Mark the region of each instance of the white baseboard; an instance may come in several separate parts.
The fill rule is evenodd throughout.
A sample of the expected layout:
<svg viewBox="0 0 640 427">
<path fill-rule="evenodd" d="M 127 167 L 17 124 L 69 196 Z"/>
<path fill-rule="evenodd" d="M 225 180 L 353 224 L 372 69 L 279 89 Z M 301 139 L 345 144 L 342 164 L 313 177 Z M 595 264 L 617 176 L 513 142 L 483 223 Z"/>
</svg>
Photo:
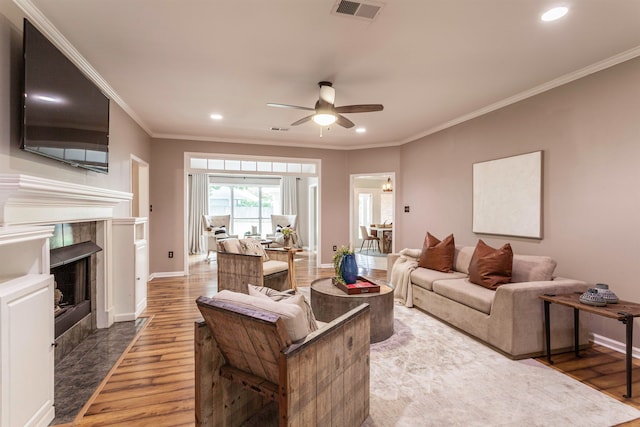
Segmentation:
<svg viewBox="0 0 640 427">
<path fill-rule="evenodd" d="M 121 314 L 118 314 L 114 316 L 114 323 L 121 322 L 131 321 L 135 320 L 135 314 L 133 313 L 125 313 Z"/>
<path fill-rule="evenodd" d="M 147 299 L 146 297 L 137 304 L 135 313 L 134 314 L 136 320 L 142 313 L 146 308 L 147 304 Z"/>
<path fill-rule="evenodd" d="M 156 278 L 180 277 L 185 276 L 185 275 L 184 271 L 177 271 L 175 272 L 158 272 L 150 274 L 149 278 L 149 282 Z"/>
<path fill-rule="evenodd" d="M 608 348 L 621 353 L 626 354 L 626 344 L 622 342 L 614 340 L 604 336 L 597 334 L 590 333 L 589 339 L 594 343 Z M 640 349 L 634 346 L 632 349 L 632 357 L 635 358 L 640 359 Z"/>
</svg>

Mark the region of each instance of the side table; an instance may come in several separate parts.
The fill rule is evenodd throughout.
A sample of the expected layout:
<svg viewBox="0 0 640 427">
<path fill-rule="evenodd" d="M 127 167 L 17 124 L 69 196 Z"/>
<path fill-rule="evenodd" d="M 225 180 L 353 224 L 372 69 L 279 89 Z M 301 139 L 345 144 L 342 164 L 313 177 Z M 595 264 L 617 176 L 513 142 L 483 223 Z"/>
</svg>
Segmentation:
<svg viewBox="0 0 640 427">
<path fill-rule="evenodd" d="M 560 304 L 574 309 L 574 348 L 576 357 L 579 357 L 579 342 L 578 338 L 579 326 L 579 310 L 608 318 L 616 319 L 626 325 L 626 374 L 627 392 L 623 397 L 628 398 L 632 398 L 632 359 L 633 337 L 633 319 L 640 316 L 640 304 L 625 301 L 601 307 L 591 306 L 580 302 L 580 293 L 572 293 L 574 294 L 552 295 L 546 294 L 538 297 L 544 301 L 545 328 L 547 361 L 552 365 L 551 355 L 550 332 L 550 320 L 549 307 L 551 303 Z"/>
<path fill-rule="evenodd" d="M 321 278 L 313 281 L 310 286 L 311 306 L 317 320 L 324 322 L 329 322 L 363 303 L 369 304 L 371 317 L 370 326 L 370 342 L 374 343 L 382 341 L 388 338 L 393 334 L 394 320 L 394 306 L 393 289 L 380 280 L 375 281 L 380 287 L 380 292 L 373 293 L 353 294 L 349 295 L 333 284 L 331 278 Z"/>
</svg>

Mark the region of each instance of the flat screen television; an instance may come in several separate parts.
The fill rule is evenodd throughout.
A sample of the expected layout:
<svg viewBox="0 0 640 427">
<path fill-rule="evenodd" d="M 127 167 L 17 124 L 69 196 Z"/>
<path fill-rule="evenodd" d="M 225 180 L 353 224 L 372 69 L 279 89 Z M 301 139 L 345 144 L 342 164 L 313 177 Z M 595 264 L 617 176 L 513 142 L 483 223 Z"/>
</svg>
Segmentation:
<svg viewBox="0 0 640 427">
<path fill-rule="evenodd" d="M 22 150 L 34 153 L 64 162 L 73 166 L 108 174 L 109 149 L 109 98 L 42 34 L 25 18 L 23 47 L 24 67 L 23 115 Z"/>
</svg>

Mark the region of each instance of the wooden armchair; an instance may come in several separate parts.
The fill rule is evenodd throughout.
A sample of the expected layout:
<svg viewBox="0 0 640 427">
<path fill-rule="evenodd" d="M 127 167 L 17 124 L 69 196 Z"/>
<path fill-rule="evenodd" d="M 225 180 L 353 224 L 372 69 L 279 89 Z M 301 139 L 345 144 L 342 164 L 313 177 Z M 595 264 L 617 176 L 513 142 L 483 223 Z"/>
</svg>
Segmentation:
<svg viewBox="0 0 640 427">
<path fill-rule="evenodd" d="M 281 319 L 278 315 L 200 296 L 196 302 L 205 320 L 195 324 L 195 414 L 196 426 L 210 426 L 214 427 L 247 425 L 314 426 L 360 426 L 369 415 L 370 349 L 369 339 L 370 317 L 368 304 L 362 304 L 309 335 L 299 342 L 292 344 Z"/>
<path fill-rule="evenodd" d="M 226 252 L 221 241 L 218 245 L 217 260 L 217 265 L 218 290 L 229 290 L 237 292 L 248 293 L 248 284 L 259 286 L 266 286 L 277 290 L 296 289 L 294 257 L 296 250 L 280 248 L 265 249 L 269 257 L 269 261 L 263 262 L 262 257 L 258 255 L 254 255 Z"/>
<path fill-rule="evenodd" d="M 281 215 L 271 214 L 272 229 L 272 233 L 266 235 L 266 238 L 272 240 L 271 247 L 283 247 L 284 243 L 282 239 L 283 238 L 282 234 L 276 232 L 278 226 L 283 227 L 288 227 L 292 229 L 297 231 L 298 227 L 298 215 Z M 295 247 L 301 247 L 301 243 L 300 236 L 296 235 L 297 236 L 293 236 L 293 240 L 291 244 Z"/>
<path fill-rule="evenodd" d="M 202 219 L 203 235 L 207 242 L 207 255 L 205 259 L 206 263 L 211 261 L 211 254 L 216 252 L 219 240 L 226 238 L 234 237 L 236 238 L 239 236 L 230 234 L 230 215 L 202 215 Z"/>
</svg>

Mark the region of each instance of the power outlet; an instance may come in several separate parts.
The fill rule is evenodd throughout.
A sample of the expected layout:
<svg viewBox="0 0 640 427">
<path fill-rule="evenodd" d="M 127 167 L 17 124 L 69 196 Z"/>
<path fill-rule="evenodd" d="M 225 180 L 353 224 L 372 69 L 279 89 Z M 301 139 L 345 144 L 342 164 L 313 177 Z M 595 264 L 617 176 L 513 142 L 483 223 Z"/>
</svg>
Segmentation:
<svg viewBox="0 0 640 427">
<path fill-rule="evenodd" d="M 168 258 L 173 258 L 174 254 L 173 251 L 169 251 L 168 254 Z"/>
<path fill-rule="evenodd" d="M 332 249 L 333 249 L 334 252 L 337 251 L 337 245 L 333 245 Z"/>
</svg>

